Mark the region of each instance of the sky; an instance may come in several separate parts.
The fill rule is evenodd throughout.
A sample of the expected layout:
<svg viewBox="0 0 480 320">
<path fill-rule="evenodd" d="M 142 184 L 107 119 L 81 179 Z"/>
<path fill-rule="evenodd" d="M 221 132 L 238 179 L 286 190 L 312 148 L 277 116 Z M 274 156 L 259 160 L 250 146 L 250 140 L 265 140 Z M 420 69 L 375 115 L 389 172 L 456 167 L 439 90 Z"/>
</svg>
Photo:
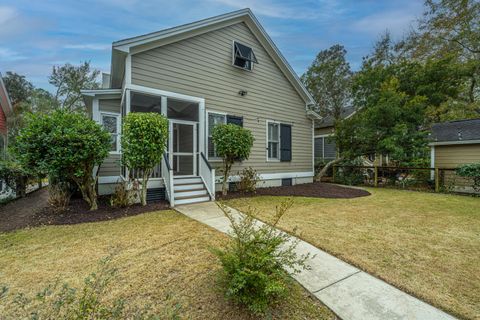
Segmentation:
<svg viewBox="0 0 480 320">
<path fill-rule="evenodd" d="M 347 58 L 353 70 L 357 70 L 361 65 L 362 57 L 368 54 L 376 40 L 388 29 L 394 39 L 400 39 L 413 25 L 414 20 L 422 14 L 423 0 L 302 0 L 294 1 L 272 0 L 207 0 L 203 1 L 183 0 L 85 0 L 61 0 L 57 1 L 41 0 L 0 0 L 0 72 L 13 71 L 23 75 L 37 87 L 52 90 L 47 80 L 53 66 L 67 63 L 78 64 L 83 61 L 90 61 L 92 66 L 104 72 L 110 71 L 111 42 L 187 23 L 247 7 L 251 9 L 298 75 L 303 74 L 320 50 L 324 50 L 335 44 L 343 44 L 347 51 Z"/>
</svg>

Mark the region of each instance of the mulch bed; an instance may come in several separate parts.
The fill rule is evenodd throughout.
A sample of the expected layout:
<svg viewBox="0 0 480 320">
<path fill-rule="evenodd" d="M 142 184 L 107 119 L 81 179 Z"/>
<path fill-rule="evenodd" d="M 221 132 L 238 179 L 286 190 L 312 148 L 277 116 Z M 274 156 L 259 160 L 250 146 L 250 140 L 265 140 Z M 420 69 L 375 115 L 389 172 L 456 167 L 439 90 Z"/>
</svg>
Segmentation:
<svg viewBox="0 0 480 320">
<path fill-rule="evenodd" d="M 11 231 L 28 227 L 33 227 L 45 225 L 69 225 L 83 223 L 103 221 L 141 214 L 146 212 L 164 210 L 169 209 L 169 203 L 165 201 L 155 202 L 142 206 L 139 204 L 124 208 L 114 208 L 109 205 L 109 196 L 99 197 L 98 202 L 98 210 L 90 211 L 88 205 L 84 200 L 77 198 L 72 198 L 68 207 L 65 211 L 59 212 L 47 204 L 48 195 L 48 190 L 44 189 L 35 192 L 25 198 L 13 201 L 4 206 L 0 207 L 0 232 Z"/>
<path fill-rule="evenodd" d="M 300 184 L 292 186 L 273 187 L 263 188 L 258 188 L 255 194 L 251 193 L 233 192 L 229 192 L 224 198 L 219 192 L 216 196 L 218 200 L 225 200 L 237 198 L 260 196 L 297 196 L 323 198 L 341 198 L 346 199 L 367 196 L 371 194 L 368 191 L 356 188 L 344 187 L 332 184 L 317 182 L 312 183 Z"/>
</svg>

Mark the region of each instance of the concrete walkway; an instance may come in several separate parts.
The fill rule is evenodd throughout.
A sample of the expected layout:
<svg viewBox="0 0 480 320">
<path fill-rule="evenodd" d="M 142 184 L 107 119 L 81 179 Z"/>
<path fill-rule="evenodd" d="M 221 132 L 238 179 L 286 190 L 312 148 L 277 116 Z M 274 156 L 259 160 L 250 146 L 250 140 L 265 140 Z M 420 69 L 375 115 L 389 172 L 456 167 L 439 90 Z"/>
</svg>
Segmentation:
<svg viewBox="0 0 480 320">
<path fill-rule="evenodd" d="M 355 320 L 417 319 L 421 320 L 440 319 L 455 319 L 455 318 L 436 308 L 407 294 L 400 290 L 344 262 L 304 241 L 300 241 L 296 249 L 298 254 L 304 254 L 309 253 L 315 256 L 309 261 L 310 269 L 293 276 L 299 283 L 314 295 L 343 320 Z M 230 231 L 230 222 L 214 202 L 207 202 L 197 204 L 178 206 L 176 210 L 191 218 L 225 233 Z M 238 211 L 232 208 L 232 214 L 241 215 Z"/>
</svg>

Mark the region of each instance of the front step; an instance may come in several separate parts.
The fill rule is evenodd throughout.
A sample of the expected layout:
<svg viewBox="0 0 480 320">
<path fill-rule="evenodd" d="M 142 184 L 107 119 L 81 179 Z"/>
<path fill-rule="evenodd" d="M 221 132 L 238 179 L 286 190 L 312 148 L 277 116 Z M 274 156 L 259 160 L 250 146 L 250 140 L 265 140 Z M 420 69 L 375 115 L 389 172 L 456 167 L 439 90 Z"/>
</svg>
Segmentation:
<svg viewBox="0 0 480 320">
<path fill-rule="evenodd" d="M 174 178 L 173 185 L 174 183 L 174 193 L 175 205 L 187 204 L 203 202 L 210 201 L 210 197 L 206 188 L 201 178 L 193 176 L 194 177 L 184 177 Z"/>
</svg>

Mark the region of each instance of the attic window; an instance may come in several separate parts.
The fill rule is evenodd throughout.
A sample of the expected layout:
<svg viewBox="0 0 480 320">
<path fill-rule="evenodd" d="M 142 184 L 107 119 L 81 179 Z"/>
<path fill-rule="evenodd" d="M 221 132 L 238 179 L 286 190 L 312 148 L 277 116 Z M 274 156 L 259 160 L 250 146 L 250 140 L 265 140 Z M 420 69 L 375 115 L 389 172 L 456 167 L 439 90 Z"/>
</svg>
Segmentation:
<svg viewBox="0 0 480 320">
<path fill-rule="evenodd" d="M 252 70 L 253 68 L 253 63 L 258 63 L 252 48 L 249 47 L 234 41 L 234 44 L 233 65 L 246 70 Z"/>
</svg>

